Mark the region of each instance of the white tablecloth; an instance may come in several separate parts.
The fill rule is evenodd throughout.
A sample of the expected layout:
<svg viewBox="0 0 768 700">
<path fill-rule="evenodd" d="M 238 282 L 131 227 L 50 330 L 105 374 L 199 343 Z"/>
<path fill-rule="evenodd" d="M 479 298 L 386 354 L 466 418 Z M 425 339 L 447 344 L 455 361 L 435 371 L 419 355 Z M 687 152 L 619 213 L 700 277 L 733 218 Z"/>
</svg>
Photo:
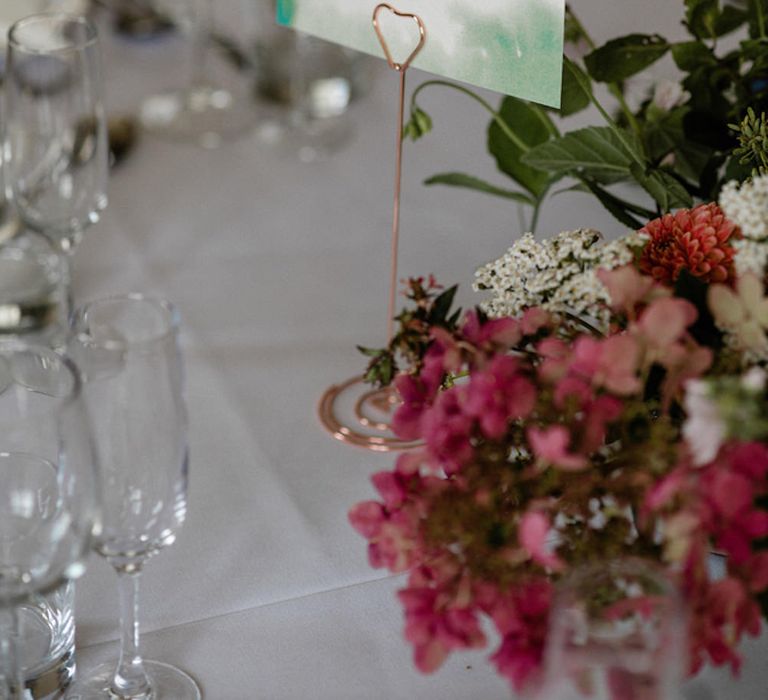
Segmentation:
<svg viewBox="0 0 768 700">
<path fill-rule="evenodd" d="M 211 700 L 379 699 L 508 699 L 508 687 L 490 670 L 484 654 L 457 654 L 434 677 L 421 676 L 412 666 L 395 592 L 403 581 L 368 567 L 365 543 L 346 522 L 350 506 L 374 495 L 368 476 L 391 465 L 392 459 L 341 445 L 324 434 L 314 414 L 317 400 L 328 385 L 359 372 L 364 363 L 354 344 L 376 345 L 384 341 L 392 177 L 396 78 L 379 66 L 374 92 L 351 111 L 352 139 L 334 158 L 306 165 L 252 136 L 210 152 L 145 136 L 133 156 L 113 173 L 108 212 L 90 232 L 75 258 L 76 298 L 81 301 L 108 293 L 142 290 L 173 299 L 182 310 L 191 420 L 191 480 L 189 518 L 176 544 L 148 564 L 143 581 L 142 615 L 146 655 L 185 667 L 200 683 L 205 696 Z M 463 304 L 477 303 L 469 288 L 475 266 L 502 253 L 520 231 L 515 204 L 461 191 L 422 187 L 421 180 L 437 171 L 464 170 L 502 183 L 484 149 L 486 115 L 460 95 L 437 91 L 425 94 L 423 102 L 435 119 L 436 131 L 421 143 L 406 146 L 402 227 L 401 276 L 434 273 L 445 283 L 461 282 Z M 88 573 L 78 585 L 78 657 L 81 668 L 116 655 L 117 620 L 115 576 L 107 564 L 93 556 Z M 163 66 L 173 41 L 146 46 L 106 41 L 110 108 L 133 109 L 145 93 L 175 83 L 178 76 Z M 765 697 L 768 639 L 745 645 L 747 660 L 739 682 L 723 671 L 707 671 L 687 687 L 688 700 L 743 700 Z M 584 0 L 576 4 L 598 37 L 659 28 L 665 17 L 677 24 L 680 12 L 665 0 L 653 0 L 658 12 L 629 0 L 613 3 Z M 566 194 L 554 199 L 541 218 L 541 233 L 590 225 L 618 234 L 621 229 L 586 195 Z M 638 17 L 627 23 L 630 7 Z M 424 77 L 414 72 L 411 86 Z"/>
</svg>

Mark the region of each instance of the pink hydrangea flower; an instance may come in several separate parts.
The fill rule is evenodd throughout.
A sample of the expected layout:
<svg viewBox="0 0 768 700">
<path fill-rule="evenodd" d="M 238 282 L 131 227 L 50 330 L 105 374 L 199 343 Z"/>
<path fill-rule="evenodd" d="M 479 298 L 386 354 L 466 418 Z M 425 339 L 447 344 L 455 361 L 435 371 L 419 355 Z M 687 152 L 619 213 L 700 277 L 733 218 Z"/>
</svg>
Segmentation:
<svg viewBox="0 0 768 700">
<path fill-rule="evenodd" d="M 399 374 L 395 380 L 395 386 L 401 399 L 401 404 L 393 415 L 392 426 L 393 432 L 403 440 L 415 440 L 419 438 L 422 432 L 421 423 L 423 415 L 431 402 L 432 396 L 428 386 L 419 378 L 408 374 Z"/>
<path fill-rule="evenodd" d="M 565 426 L 555 425 L 543 429 L 532 427 L 527 430 L 527 438 L 536 456 L 545 463 L 550 463 L 564 470 L 580 470 L 588 467 L 588 462 L 584 456 L 569 452 L 568 448 L 571 442 L 571 434 Z"/>
<path fill-rule="evenodd" d="M 520 372 L 520 365 L 516 358 L 508 355 L 497 355 L 491 361 L 489 365 L 473 374 L 467 390 L 465 409 L 467 413 L 475 418 L 486 437 L 493 440 L 501 439 L 506 432 L 510 421 L 526 417 L 533 409 L 536 399 L 536 390 L 531 381 Z"/>
<path fill-rule="evenodd" d="M 522 690 L 536 681 L 542 669 L 552 598 L 552 586 L 548 580 L 542 578 L 532 580 L 515 588 L 507 594 L 501 595 L 491 609 L 490 614 L 502 638 L 502 644 L 491 659 L 500 674 L 506 677 L 516 690 Z"/>
<path fill-rule="evenodd" d="M 586 335 L 577 339 L 573 347 L 573 358 L 570 366 L 572 371 L 589 379 L 594 386 L 603 388 L 618 395 L 630 395 L 638 392 L 642 386 L 637 375 L 641 358 L 641 350 L 636 339 L 629 335 L 617 335 L 599 341 Z"/>
<path fill-rule="evenodd" d="M 456 592 L 448 585 L 427 585 L 418 580 L 425 580 L 424 572 L 418 572 L 409 583 L 409 587 L 399 592 L 398 596 L 404 608 L 406 621 L 405 637 L 414 646 L 414 663 L 421 672 L 430 673 L 438 669 L 453 650 L 480 648 L 485 647 L 486 639 L 480 627 L 476 611 L 473 607 L 461 604 L 456 598 Z"/>
<path fill-rule="evenodd" d="M 494 346 L 504 349 L 511 348 L 521 341 L 522 335 L 519 321 L 512 318 L 489 319 L 481 323 L 480 319 L 475 311 L 468 311 L 465 317 L 461 332 L 467 341 L 478 348 L 490 351 Z"/>
<path fill-rule="evenodd" d="M 522 517 L 518 527 L 518 535 L 520 544 L 537 564 L 554 572 L 562 571 L 565 564 L 553 551 L 549 540 L 552 530 L 549 518 L 542 511 L 528 511 Z"/>
<path fill-rule="evenodd" d="M 473 453 L 471 440 L 474 424 L 474 418 L 466 412 L 466 386 L 456 386 L 441 393 L 434 405 L 424 416 L 422 422 L 422 431 L 430 458 L 444 469 L 447 474 L 452 474 L 458 471 L 464 463 L 472 459 Z"/>
<path fill-rule="evenodd" d="M 637 306 L 647 300 L 652 290 L 661 288 L 657 286 L 653 278 L 642 274 L 632 265 L 627 265 L 611 270 L 599 269 L 596 274 L 608 291 L 612 308 L 623 312 L 630 318 L 634 318 Z"/>
</svg>

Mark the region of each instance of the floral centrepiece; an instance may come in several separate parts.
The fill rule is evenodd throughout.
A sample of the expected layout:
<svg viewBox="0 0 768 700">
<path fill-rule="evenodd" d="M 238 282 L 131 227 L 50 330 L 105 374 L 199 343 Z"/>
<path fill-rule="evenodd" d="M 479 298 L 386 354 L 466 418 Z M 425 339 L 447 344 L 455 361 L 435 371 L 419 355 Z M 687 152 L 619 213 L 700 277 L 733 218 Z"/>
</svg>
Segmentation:
<svg viewBox="0 0 768 700">
<path fill-rule="evenodd" d="M 768 358 L 768 301 L 765 297 L 765 270 L 740 273 L 739 259 L 751 255 L 741 240 L 762 246 L 768 210 L 755 214 L 754 203 L 765 196 L 768 176 L 758 176 L 747 185 L 726 187 L 722 210 L 714 203 L 669 214 L 616 242 L 603 244 L 592 230 L 569 231 L 546 243 L 523 237 L 503 258 L 478 270 L 476 287 L 494 295 L 461 319 L 447 310 L 453 292 L 412 279 L 409 292 L 417 310 L 402 312 L 400 332 L 387 349 L 371 354 L 370 378 L 393 379 L 404 402 L 395 416 L 396 431 L 406 439 L 423 439 L 423 448 L 400 455 L 394 469 L 373 476 L 380 500 L 363 502 L 350 511 L 351 524 L 368 540 L 371 565 L 409 574 L 399 595 L 417 668 L 434 672 L 453 651 L 486 647 L 483 619 L 491 620 L 500 641 L 490 659 L 517 690 L 540 681 L 555 586 L 562 575 L 585 563 L 635 556 L 660 562 L 679 585 L 689 606 L 690 671 L 706 663 L 739 667 L 738 645 L 744 635 L 757 633 L 768 606 L 768 421 L 766 383 L 761 366 Z M 711 579 L 706 560 L 714 549 L 728 554 L 724 577 Z M 398 373 L 397 354 L 408 365 Z"/>
</svg>

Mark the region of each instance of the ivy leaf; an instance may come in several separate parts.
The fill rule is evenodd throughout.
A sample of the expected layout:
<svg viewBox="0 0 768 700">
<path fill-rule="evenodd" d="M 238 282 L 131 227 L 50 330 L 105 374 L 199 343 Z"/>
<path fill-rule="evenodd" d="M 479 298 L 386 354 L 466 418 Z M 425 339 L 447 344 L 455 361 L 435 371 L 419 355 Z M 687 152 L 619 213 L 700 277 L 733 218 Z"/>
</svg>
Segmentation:
<svg viewBox="0 0 768 700">
<path fill-rule="evenodd" d="M 680 207 L 689 207 L 693 205 L 693 199 L 683 185 L 671 175 L 658 168 L 644 168 L 638 163 L 632 163 L 630 169 L 633 177 L 643 189 L 651 195 L 664 213 Z"/>
<path fill-rule="evenodd" d="M 586 56 L 584 60 L 588 71 L 592 78 L 599 82 L 621 82 L 641 71 L 654 63 L 664 56 L 670 50 L 670 44 L 662 37 L 658 35 L 634 34 L 615 39 L 596 49 Z"/>
<path fill-rule="evenodd" d="M 536 198 L 541 197 L 549 187 L 550 179 L 548 173 L 523 162 L 522 157 L 527 150 L 549 140 L 552 136 L 557 134 L 557 129 L 542 108 L 512 97 L 505 97 L 499 111 L 500 118 L 506 123 L 526 149 L 522 149 L 506 135 L 496 121 L 492 120 L 488 130 L 488 150 L 496 160 L 498 168 Z"/>
<path fill-rule="evenodd" d="M 523 193 L 500 188 L 479 178 L 463 173 L 454 172 L 450 173 L 442 173 L 433 176 L 424 181 L 425 185 L 441 184 L 451 186 L 465 188 L 504 198 L 510 199 L 522 204 L 535 206 L 536 202 L 532 197 Z"/>
<path fill-rule="evenodd" d="M 530 150 L 522 159 L 533 167 L 563 175 L 568 174 L 583 174 L 602 184 L 610 184 L 631 178 L 630 165 L 635 161 L 641 159 L 640 148 L 635 137 L 628 132 L 624 135 L 628 142 L 634 145 L 631 152 L 611 127 L 590 127 L 574 131 Z"/>
</svg>

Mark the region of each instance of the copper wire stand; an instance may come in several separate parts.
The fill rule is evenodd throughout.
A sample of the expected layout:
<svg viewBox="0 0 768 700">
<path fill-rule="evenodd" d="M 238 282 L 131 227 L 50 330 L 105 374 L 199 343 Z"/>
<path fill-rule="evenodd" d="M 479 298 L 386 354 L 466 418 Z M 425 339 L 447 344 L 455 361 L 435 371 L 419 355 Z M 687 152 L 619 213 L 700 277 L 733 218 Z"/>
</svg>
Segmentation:
<svg viewBox="0 0 768 700">
<path fill-rule="evenodd" d="M 393 338 L 395 307 L 396 302 L 402 171 L 402 149 L 407 70 L 426 42 L 426 30 L 421 18 L 412 13 L 402 12 L 387 3 L 380 3 L 374 10 L 372 20 L 374 29 L 381 45 L 388 65 L 399 74 L 399 106 L 397 132 L 393 215 L 387 333 L 388 342 Z M 395 389 L 391 387 L 363 391 L 355 400 L 348 420 L 340 415 L 341 403 L 354 390 L 359 392 L 366 387 L 362 376 L 357 376 L 331 387 L 325 391 L 318 405 L 318 415 L 325 429 L 335 438 L 345 443 L 374 451 L 385 452 L 404 450 L 419 446 L 419 442 L 401 440 L 391 433 L 391 415 L 400 403 Z M 397 16 L 415 21 L 419 32 L 419 42 L 405 61 L 398 63 L 393 60 L 388 44 L 382 33 L 379 23 L 379 16 L 382 11 L 388 11 Z"/>
</svg>

